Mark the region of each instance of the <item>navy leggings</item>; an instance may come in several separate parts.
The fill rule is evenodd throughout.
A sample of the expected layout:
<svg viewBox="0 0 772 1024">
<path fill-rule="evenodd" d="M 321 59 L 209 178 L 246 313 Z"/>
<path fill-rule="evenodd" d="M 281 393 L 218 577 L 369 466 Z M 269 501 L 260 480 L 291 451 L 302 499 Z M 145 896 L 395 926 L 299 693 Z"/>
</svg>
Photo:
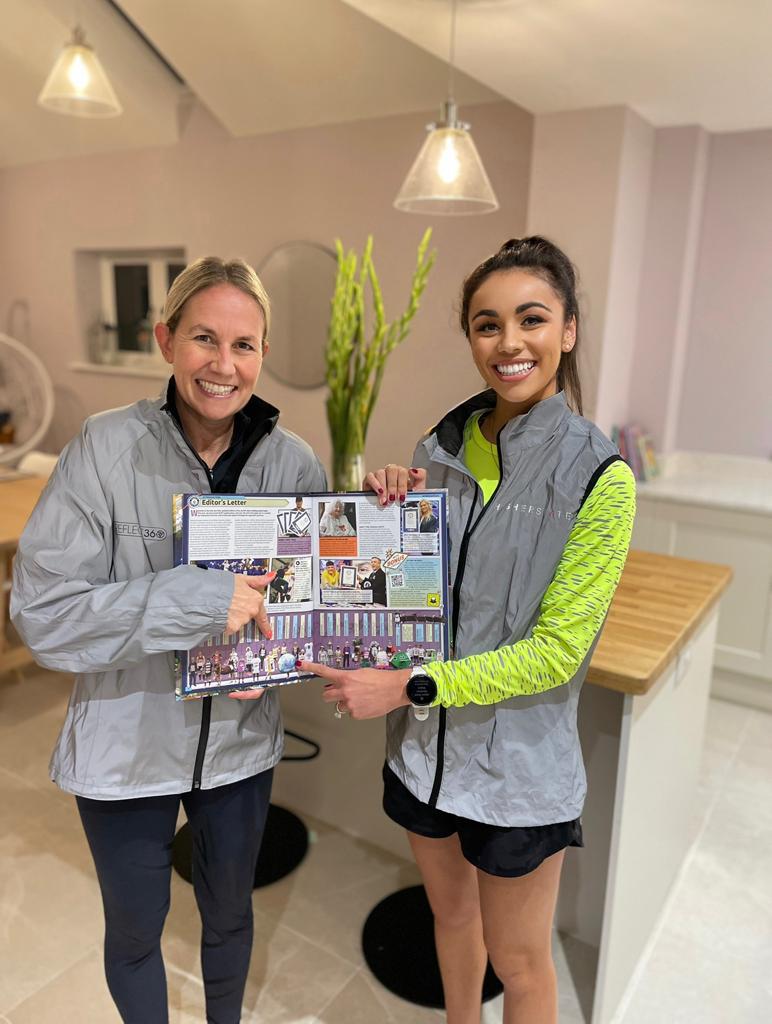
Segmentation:
<svg viewBox="0 0 772 1024">
<path fill-rule="evenodd" d="M 77 804 L 95 864 L 105 911 L 105 972 L 110 991 L 125 1024 L 168 1024 L 168 1003 L 165 974 L 161 951 L 161 936 L 170 901 L 172 846 L 180 800 L 185 808 L 193 838 L 193 887 L 203 924 L 201 958 L 208 1024 L 239 1024 L 253 937 L 252 894 L 256 864 L 268 809 L 273 769 L 244 780 L 210 790 L 200 790 L 178 795 L 110 801 L 77 797 Z"/>
</svg>

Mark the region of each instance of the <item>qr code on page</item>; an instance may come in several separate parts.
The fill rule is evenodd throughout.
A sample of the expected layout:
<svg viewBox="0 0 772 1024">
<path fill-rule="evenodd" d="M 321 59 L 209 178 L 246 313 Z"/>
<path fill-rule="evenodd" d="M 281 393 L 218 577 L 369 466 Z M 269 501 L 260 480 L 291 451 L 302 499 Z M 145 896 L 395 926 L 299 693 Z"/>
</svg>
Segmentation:
<svg viewBox="0 0 772 1024">
<path fill-rule="evenodd" d="M 390 584 L 392 589 L 404 588 L 405 584 L 404 575 L 403 573 L 391 573 L 389 579 L 390 577 Z"/>
</svg>

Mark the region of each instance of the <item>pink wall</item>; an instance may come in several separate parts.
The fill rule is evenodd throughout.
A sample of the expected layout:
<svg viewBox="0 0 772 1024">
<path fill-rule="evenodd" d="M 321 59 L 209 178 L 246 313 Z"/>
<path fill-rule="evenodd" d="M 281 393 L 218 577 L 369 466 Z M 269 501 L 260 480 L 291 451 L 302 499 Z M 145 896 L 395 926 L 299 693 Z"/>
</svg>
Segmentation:
<svg viewBox="0 0 772 1024">
<path fill-rule="evenodd" d="M 772 453 L 772 333 L 769 298 L 772 287 L 772 130 L 714 135 L 710 143 L 703 215 L 676 445 L 680 449 L 769 457 Z"/>
<path fill-rule="evenodd" d="M 642 274 L 639 294 L 635 349 L 632 365 L 628 420 L 639 423 L 651 436 L 658 450 L 668 452 L 674 450 L 690 330 L 696 259 L 701 226 L 709 136 L 698 126 L 658 128 L 656 135 Z"/>
<path fill-rule="evenodd" d="M 242 256 L 256 264 L 280 242 L 302 238 L 329 244 L 339 235 L 346 246 L 361 246 L 367 233 L 373 232 L 388 314 L 401 313 L 407 295 L 417 242 L 428 222 L 425 218 L 398 213 L 390 205 L 434 113 L 386 118 L 234 140 L 200 107 L 195 107 L 179 145 L 8 169 L 0 174 L 0 329 L 4 329 L 11 304 L 22 299 L 29 305 L 29 344 L 48 365 L 57 389 L 57 415 L 50 439 L 56 449 L 75 433 L 85 415 L 158 392 L 161 382 L 74 373 L 67 365 L 86 356 L 75 298 L 74 250 L 85 249 L 184 247 L 189 258 L 208 253 Z M 502 206 L 497 213 L 485 217 L 438 218 L 432 223 L 438 259 L 410 339 L 392 356 L 371 427 L 367 456 L 370 464 L 410 458 L 414 441 L 449 405 L 477 389 L 479 381 L 453 320 L 455 302 L 463 275 L 506 238 L 524 231 L 531 147 L 532 117 L 508 102 L 464 109 Z M 282 423 L 303 435 L 326 460 L 330 452 L 324 414 L 324 389 L 300 392 L 283 386 L 264 374 L 259 393 L 282 408 Z"/>
<path fill-rule="evenodd" d="M 579 270 L 580 304 L 584 317 L 582 346 L 579 358 L 586 414 L 608 432 L 614 423 L 625 422 L 635 333 L 635 321 L 646 218 L 653 139 L 653 128 L 632 111 L 620 106 L 545 115 L 536 117 L 527 230 L 548 235 L 565 249 Z"/>
</svg>

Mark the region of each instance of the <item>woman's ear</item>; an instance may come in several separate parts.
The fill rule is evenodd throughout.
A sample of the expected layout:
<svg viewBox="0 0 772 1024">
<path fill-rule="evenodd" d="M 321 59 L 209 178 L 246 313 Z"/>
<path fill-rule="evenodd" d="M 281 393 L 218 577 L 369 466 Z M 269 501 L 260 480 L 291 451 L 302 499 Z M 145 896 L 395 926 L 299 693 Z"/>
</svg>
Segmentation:
<svg viewBox="0 0 772 1024">
<path fill-rule="evenodd" d="M 174 362 L 173 355 L 172 335 L 169 329 L 168 325 L 159 322 L 155 324 L 154 331 L 155 338 L 161 352 L 165 361 L 171 364 Z"/>
<path fill-rule="evenodd" d="M 562 349 L 564 352 L 568 352 L 572 350 L 576 342 L 576 335 L 577 331 L 576 326 L 576 321 L 575 317 L 571 317 L 569 321 L 565 325 L 562 344 Z"/>
</svg>

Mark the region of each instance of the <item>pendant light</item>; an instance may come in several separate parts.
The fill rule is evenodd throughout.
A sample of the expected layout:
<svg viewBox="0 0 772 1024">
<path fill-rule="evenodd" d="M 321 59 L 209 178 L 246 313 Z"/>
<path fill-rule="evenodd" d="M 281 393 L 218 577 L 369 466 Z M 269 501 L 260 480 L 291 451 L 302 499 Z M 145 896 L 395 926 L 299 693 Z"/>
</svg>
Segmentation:
<svg viewBox="0 0 772 1024">
<path fill-rule="evenodd" d="M 122 108 L 102 66 L 91 46 L 87 43 L 83 29 L 78 26 L 74 29 L 71 41 L 64 47 L 48 77 L 37 102 L 45 108 L 64 114 L 92 118 L 117 116 L 122 113 Z"/>
<path fill-rule="evenodd" d="M 490 213 L 497 210 L 499 205 L 469 130 L 470 124 L 458 120 L 456 103 L 453 98 L 453 87 L 457 0 L 452 0 L 448 89 L 448 100 L 442 105 L 440 121 L 427 125 L 428 134 L 394 202 L 396 208 L 404 212 L 447 215 Z"/>
</svg>

